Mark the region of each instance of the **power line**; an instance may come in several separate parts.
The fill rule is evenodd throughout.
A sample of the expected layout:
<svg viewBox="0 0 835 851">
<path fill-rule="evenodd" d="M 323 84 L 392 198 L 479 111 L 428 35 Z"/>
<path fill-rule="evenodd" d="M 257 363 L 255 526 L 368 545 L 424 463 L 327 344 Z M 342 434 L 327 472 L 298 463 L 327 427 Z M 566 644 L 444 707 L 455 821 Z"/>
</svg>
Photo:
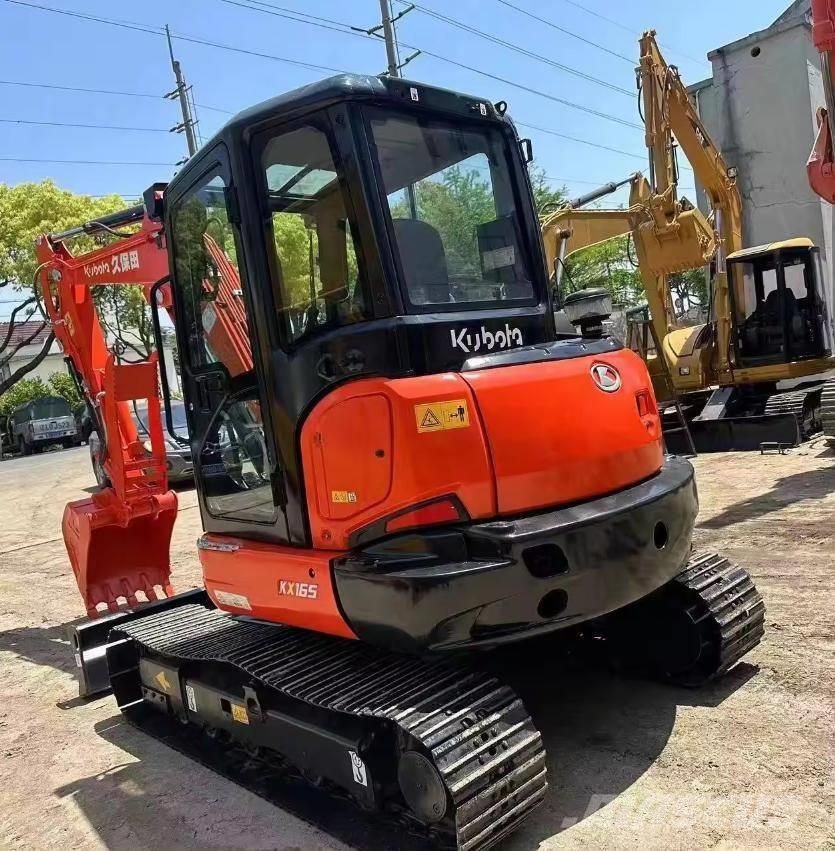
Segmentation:
<svg viewBox="0 0 835 851">
<path fill-rule="evenodd" d="M 632 128 L 641 129 L 640 125 L 601 111 L 596 110 L 538 90 L 524 84 L 507 79 L 425 49 L 423 54 L 487 78 L 574 109 Z M 30 3 L 23 0 L 3 0 L 8 3 L 136 31 L 162 36 L 164 31 L 135 22 L 127 22 Z M 270 8 L 260 8 L 232 0 L 220 0 L 227 4 L 265 13 L 330 30 L 376 41 L 374 37 L 362 32 L 351 31 L 351 25 L 334 21 L 330 24 L 321 23 L 319 17 L 306 15 L 311 21 L 274 11 L 284 7 L 276 7 L 259 0 L 254 0 Z M 287 58 L 177 33 L 173 37 L 184 41 L 287 63 L 316 70 L 345 73 L 343 69 L 329 67 Z M 401 42 L 406 47 L 412 50 L 420 49 Z M 295 13 L 301 17 L 307 13 Z"/>
<path fill-rule="evenodd" d="M 647 156 L 608 146 L 588 140 L 568 135 L 554 130 L 523 122 L 513 120 L 517 126 L 554 136 L 578 143 L 637 159 L 646 160 Z"/>
<path fill-rule="evenodd" d="M 635 63 L 634 59 L 610 49 L 594 41 L 587 39 L 548 20 L 540 17 L 529 11 L 506 0 L 496 0 L 501 4 L 514 10 L 538 22 L 546 25 L 560 32 L 617 58 L 624 60 L 634 67 Z"/>
<path fill-rule="evenodd" d="M 634 28 L 583 5 L 575 0 L 563 0 L 564 3 L 575 7 L 594 17 L 605 21 L 635 36 L 636 32 Z M 693 57 L 681 51 L 676 49 L 669 48 L 671 52 L 676 54 L 692 62 L 703 66 L 705 61 Z M 498 1 L 503 3 L 503 0 Z"/>
<path fill-rule="evenodd" d="M 95 94 L 141 98 L 159 100 L 164 100 L 164 96 L 151 93 L 134 92 L 54 84 L 38 83 L 26 81 L 8 80 L 0 80 L 0 85 L 4 85 L 76 92 L 91 94 Z M 197 105 L 202 109 L 227 114 L 233 114 L 232 111 L 202 104 Z"/>
<path fill-rule="evenodd" d="M 9 124 L 64 127 L 89 129 L 146 132 L 153 132 L 168 133 L 172 131 L 162 128 L 138 127 L 116 125 L 76 123 L 66 122 L 42 121 L 19 119 L 0 118 L 0 123 Z"/>
<path fill-rule="evenodd" d="M 642 129 L 640 125 L 607 113 L 593 109 L 536 89 L 525 84 L 510 80 L 439 54 L 430 50 L 406 43 L 401 40 L 399 43 L 410 50 L 420 50 L 423 55 L 431 57 L 443 62 L 551 101 L 631 128 Z M 263 0 L 254 0 L 259 6 L 237 0 L 219 0 L 225 4 L 267 14 L 324 29 L 376 41 L 377 39 L 349 24 L 304 13 L 296 12 L 291 16 L 281 7 L 268 3 Z M 21 2 L 21 0 L 6 0 L 6 2 Z M 328 19 L 328 24 L 320 22 Z"/>
<path fill-rule="evenodd" d="M 29 158 L 0 156 L 0 161 L 13 162 L 23 162 L 57 164 L 109 165 L 128 166 L 163 166 L 174 167 L 177 163 L 163 162 L 141 162 L 119 161 L 82 160 L 66 159 L 51 159 Z"/>
<path fill-rule="evenodd" d="M 410 3 L 415 9 L 424 14 L 457 28 L 504 47 L 526 57 L 532 58 L 568 73 L 630 97 L 634 97 L 634 91 L 622 87 L 584 72 L 576 68 L 562 64 L 504 39 L 471 26 L 461 21 L 416 3 Z M 405 5 L 408 0 L 397 0 Z"/>
<path fill-rule="evenodd" d="M 164 36 L 164 29 L 160 27 L 154 27 L 136 22 L 105 18 L 99 16 L 25 2 L 25 0 L 3 0 L 3 2 L 80 19 L 153 35 Z M 242 48 L 188 35 L 183 33 L 172 33 L 172 37 L 179 40 L 243 54 L 265 58 L 315 70 L 319 70 L 337 73 L 346 73 L 341 69 L 325 66 Z"/>
</svg>

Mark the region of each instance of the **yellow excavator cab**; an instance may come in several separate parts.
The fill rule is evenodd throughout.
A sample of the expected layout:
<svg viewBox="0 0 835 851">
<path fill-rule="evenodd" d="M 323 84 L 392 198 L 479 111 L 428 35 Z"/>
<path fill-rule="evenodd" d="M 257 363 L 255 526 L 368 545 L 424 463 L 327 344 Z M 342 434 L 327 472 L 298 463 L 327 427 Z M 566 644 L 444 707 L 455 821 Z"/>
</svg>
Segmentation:
<svg viewBox="0 0 835 851">
<path fill-rule="evenodd" d="M 809 238 L 799 237 L 736 251 L 727 257 L 734 361 L 738 368 L 747 369 L 798 363 L 800 372 L 806 372 L 801 364 L 830 356 L 831 346 L 827 326 L 819 250 Z"/>
</svg>

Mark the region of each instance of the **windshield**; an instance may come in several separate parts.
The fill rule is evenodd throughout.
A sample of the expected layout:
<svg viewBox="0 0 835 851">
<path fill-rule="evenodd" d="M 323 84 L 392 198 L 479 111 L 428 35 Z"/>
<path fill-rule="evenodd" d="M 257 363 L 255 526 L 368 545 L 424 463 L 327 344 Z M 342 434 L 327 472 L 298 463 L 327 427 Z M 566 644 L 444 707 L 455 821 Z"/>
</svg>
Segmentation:
<svg viewBox="0 0 835 851">
<path fill-rule="evenodd" d="M 412 305 L 436 305 L 534 299 L 530 267 L 523 247 L 505 144 L 499 132 L 488 128 L 471 129 L 436 119 L 427 119 L 372 110 L 370 122 L 389 207 L 404 282 Z"/>
<path fill-rule="evenodd" d="M 184 403 L 177 401 L 172 401 L 170 406 L 171 410 L 173 425 L 176 433 L 181 436 L 188 437 L 188 428 Z M 140 432 L 144 434 L 149 434 L 149 425 L 147 405 L 143 404 L 135 404 L 133 412 L 135 421 Z M 165 423 L 165 411 L 161 405 L 161 412 L 163 419 L 163 423 Z"/>
<path fill-rule="evenodd" d="M 62 398 L 57 398 L 53 397 L 36 400 L 32 403 L 32 415 L 33 419 L 41 419 L 71 416 L 72 412 L 68 402 Z"/>
</svg>

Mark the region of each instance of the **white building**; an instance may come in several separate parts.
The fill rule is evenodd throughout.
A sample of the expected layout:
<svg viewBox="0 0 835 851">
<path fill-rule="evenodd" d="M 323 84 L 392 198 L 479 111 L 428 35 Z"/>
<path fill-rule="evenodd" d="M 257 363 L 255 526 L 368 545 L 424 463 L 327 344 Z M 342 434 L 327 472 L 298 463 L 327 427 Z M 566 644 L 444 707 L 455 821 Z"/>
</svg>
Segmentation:
<svg viewBox="0 0 835 851">
<path fill-rule="evenodd" d="M 729 165 L 738 168 L 738 184 L 743 203 L 743 241 L 748 247 L 797 236 L 808 236 L 821 248 L 828 291 L 827 303 L 832 306 L 833 256 L 832 207 L 813 193 L 807 182 L 806 163 L 817 132 L 815 112 L 825 102 L 819 55 L 811 39 L 810 0 L 796 0 L 771 24 L 707 54 L 712 66 L 712 77 L 688 87 L 700 115 Z"/>
<path fill-rule="evenodd" d="M 8 345 L 0 354 L 0 381 L 6 380 L 9 376 L 22 366 L 29 363 L 41 350 L 51 330 L 48 326 L 39 332 L 26 345 L 19 345 L 28 340 L 41 326 L 41 321 L 27 321 L 15 323 Z M 54 341 L 51 346 L 49 352 L 42 362 L 24 377 L 29 378 L 39 377 L 46 381 L 55 373 L 67 373 L 63 352 L 58 342 Z M 0 322 L 0 344 L 5 340 L 9 329 L 9 322 Z M 11 352 L 15 353 L 6 361 Z"/>
</svg>

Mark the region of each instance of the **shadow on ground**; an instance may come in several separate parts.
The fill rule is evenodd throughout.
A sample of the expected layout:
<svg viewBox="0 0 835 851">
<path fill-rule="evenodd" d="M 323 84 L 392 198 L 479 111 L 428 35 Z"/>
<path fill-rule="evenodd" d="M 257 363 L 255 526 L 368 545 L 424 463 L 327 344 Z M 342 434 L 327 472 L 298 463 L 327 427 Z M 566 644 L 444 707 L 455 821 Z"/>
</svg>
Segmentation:
<svg viewBox="0 0 835 851">
<path fill-rule="evenodd" d="M 542 734 L 548 754 L 549 790 L 544 805 L 501 847 L 524 850 L 577 824 L 625 791 L 651 767 L 668 742 L 679 705 L 717 706 L 756 673 L 757 669 L 742 662 L 721 680 L 697 691 L 678 689 L 614 674 L 603 667 L 561 661 L 552 665 L 539 656 L 515 667 L 512 680 Z M 115 716 L 97 724 L 94 732 L 137 760 L 82 779 L 56 790 L 59 796 L 71 796 L 107 846 L 115 848 L 138 841 L 145 847 L 228 847 L 231 840 L 238 848 L 273 841 L 281 847 L 280 819 L 276 818 L 276 836 L 247 835 L 248 820 L 241 821 L 236 840 L 213 838 L 211 832 L 195 834 L 199 811 L 210 794 L 209 820 L 221 824 L 234 823 L 252 807 L 231 782 L 219 797 L 208 769 L 199 768 L 190 759 Z M 419 851 L 426 843 L 389 824 L 382 825 L 347 801 L 291 778 L 267 779 L 260 791 L 281 808 L 361 851 Z"/>
<path fill-rule="evenodd" d="M 72 674 L 76 671 L 72 648 L 67 633 L 69 624 L 57 626 L 29 627 L 21 627 L 0 631 L 0 650 L 13 653 L 25 660 L 39 665 L 48 666 Z"/>
<path fill-rule="evenodd" d="M 757 518 L 807 500 L 817 500 L 835 492 L 835 464 L 821 469 L 811 470 L 784 477 L 776 481 L 773 487 L 765 493 L 727 506 L 722 512 L 697 524 L 698 528 L 711 529 L 721 529 L 740 522 Z"/>
</svg>

